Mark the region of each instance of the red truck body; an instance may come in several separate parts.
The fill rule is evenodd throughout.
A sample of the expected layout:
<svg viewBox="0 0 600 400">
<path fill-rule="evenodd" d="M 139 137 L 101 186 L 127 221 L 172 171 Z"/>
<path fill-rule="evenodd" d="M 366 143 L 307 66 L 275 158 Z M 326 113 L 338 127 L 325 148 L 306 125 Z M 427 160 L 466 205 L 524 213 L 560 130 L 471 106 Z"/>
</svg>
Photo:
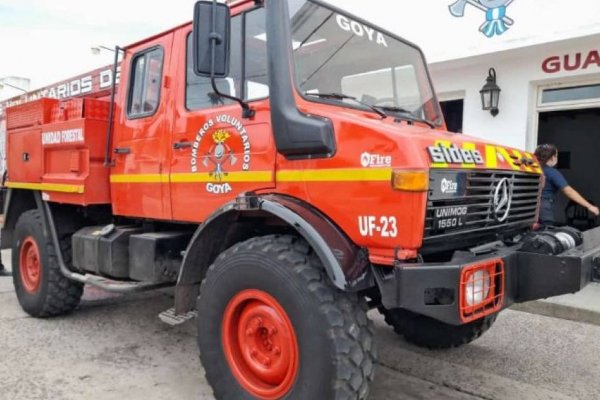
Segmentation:
<svg viewBox="0 0 600 400">
<path fill-rule="evenodd" d="M 128 91 L 122 90 L 117 93 L 111 147 L 127 149 L 127 153 L 115 153 L 110 170 L 101 166 L 107 128 L 109 101 L 73 100 L 53 103 L 45 100 L 8 110 L 9 170 L 23 172 L 9 175 L 7 187 L 44 189 L 48 200 L 83 205 L 106 203 L 111 205 L 115 215 L 199 223 L 205 220 L 216 210 L 245 192 L 286 194 L 308 202 L 328 216 L 360 246 L 368 247 L 371 260 L 380 264 L 393 265 L 398 249 L 404 254 L 415 255 L 422 244 L 427 195 L 425 191 L 411 193 L 389 190 L 393 169 L 420 170 L 438 169 L 501 170 L 541 173 L 531 153 L 487 143 L 480 139 L 437 130 L 434 135 L 425 125 L 399 124 L 390 118 L 382 120 L 371 112 L 347 109 L 341 114 L 338 106 L 313 103 L 297 95 L 296 100 L 300 110 L 332 120 L 340 145 L 334 158 L 297 161 L 278 156 L 271 129 L 269 99 L 255 102 L 256 116 L 250 121 L 244 120 L 241 109 L 235 105 L 192 111 L 187 110 L 185 104 L 185 55 L 186 41 L 192 30 L 192 24 L 186 24 L 126 47 L 121 76 L 131 76 L 131 61 L 134 56 L 145 49 L 160 46 L 166 54 L 162 80 L 155 89 L 160 91 L 161 102 L 152 116 L 130 120 L 122 106 L 127 103 Z M 226 167 L 227 177 L 212 177 L 213 162 L 202 164 L 216 143 L 211 133 L 221 129 L 228 133 L 227 143 L 238 163 Z M 427 152 L 428 146 L 476 150 L 482 155 L 484 163 L 434 163 Z M 377 220 L 367 235 L 360 233 L 358 220 L 373 217 Z M 36 129 L 23 132 L 14 126 L 11 120 L 22 120 L 36 125 Z M 32 158 L 24 162 L 20 149 L 17 142 L 31 147 Z M 57 138 L 58 143 L 39 140 L 52 132 L 61 132 L 65 138 Z M 234 14 L 252 7 L 252 2 L 231 6 Z M 49 119 L 40 122 L 30 114 L 32 107 Z M 206 123 L 214 123 L 208 133 L 200 138 L 199 132 Z M 378 233 L 387 218 L 393 218 L 393 226 Z M 68 133 L 75 128 L 83 130 L 78 138 L 68 138 Z M 194 146 L 182 149 L 172 147 L 180 142 L 193 142 Z M 332 192 L 344 198 L 342 202 L 332 201 Z M 82 162 L 81 168 L 73 169 L 73 163 Z M 384 161 L 366 160 L 371 155 Z M 532 160 L 532 164 L 522 163 L 522 158 Z M 360 212 L 369 204 L 369 213 Z M 62 114 L 60 110 L 75 110 Z M 62 162 L 51 162 L 58 157 Z"/>
<path fill-rule="evenodd" d="M 85 284 L 121 293 L 175 286 L 175 307 L 159 315 L 163 321 L 177 325 L 197 315 L 199 348 L 207 376 L 218 399 L 367 399 L 376 356 L 367 308 L 378 308 L 390 325 L 412 343 L 431 348 L 457 347 L 477 338 L 492 325 L 498 312 L 512 304 L 581 290 L 600 268 L 600 230 L 583 233 L 567 227 L 535 232 L 543 172 L 533 154 L 446 130 L 423 55 L 418 47 L 319 0 L 241 0 L 229 5 L 199 1 L 193 21 L 120 49 L 121 83 L 109 89 L 85 77 L 68 84 L 70 95 L 88 93 L 73 99 L 38 99 L 7 108 L 8 173 L 2 248 L 12 248 L 15 289 L 22 308 L 35 317 L 58 316 L 76 309 Z"/>
</svg>

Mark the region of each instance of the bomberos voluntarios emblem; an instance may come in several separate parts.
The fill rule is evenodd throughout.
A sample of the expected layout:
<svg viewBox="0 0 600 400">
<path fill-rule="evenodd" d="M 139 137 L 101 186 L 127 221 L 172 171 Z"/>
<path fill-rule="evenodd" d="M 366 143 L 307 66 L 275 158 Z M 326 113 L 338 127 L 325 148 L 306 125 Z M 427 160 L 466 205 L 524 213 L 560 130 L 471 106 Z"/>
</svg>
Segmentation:
<svg viewBox="0 0 600 400">
<path fill-rule="evenodd" d="M 211 182 L 207 183 L 206 188 L 208 192 L 216 194 L 224 194 L 233 190 L 228 180 L 230 172 L 249 171 L 251 160 L 251 145 L 246 128 L 239 119 L 230 115 L 224 114 L 207 120 L 197 134 L 192 147 L 190 166 L 193 173 L 207 172 Z"/>
</svg>

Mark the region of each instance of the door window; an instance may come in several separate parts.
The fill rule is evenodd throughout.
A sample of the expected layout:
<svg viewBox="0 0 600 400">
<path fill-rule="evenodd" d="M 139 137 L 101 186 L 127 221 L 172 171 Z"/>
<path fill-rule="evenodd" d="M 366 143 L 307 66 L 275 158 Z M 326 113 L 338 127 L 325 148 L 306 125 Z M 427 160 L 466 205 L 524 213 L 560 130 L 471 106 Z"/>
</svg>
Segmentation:
<svg viewBox="0 0 600 400">
<path fill-rule="evenodd" d="M 266 17 L 264 8 L 260 8 L 253 11 L 246 13 L 245 29 L 245 90 L 244 95 L 246 101 L 250 101 L 268 97 L 269 95 L 267 64 Z"/>
<path fill-rule="evenodd" d="M 185 105 L 188 110 L 196 110 L 205 108 L 218 107 L 227 104 L 236 103 L 229 99 L 216 95 L 212 86 L 211 79 L 206 77 L 199 76 L 194 73 L 193 60 L 193 46 L 192 33 L 187 35 L 186 76 L 186 82 Z M 230 65 L 230 72 L 228 77 L 221 79 L 216 79 L 216 85 L 220 93 L 236 97 L 241 90 L 240 86 L 242 73 L 241 68 L 241 17 L 234 17 L 231 22 Z"/>
<path fill-rule="evenodd" d="M 164 53 L 162 48 L 158 47 L 147 51 L 133 57 L 130 82 L 129 99 L 127 109 L 127 114 L 130 119 L 139 118 L 149 116 L 154 114 L 158 108 L 160 97 L 160 91 L 162 79 L 162 74 Z"/>
<path fill-rule="evenodd" d="M 217 88 L 221 93 L 242 98 L 247 101 L 255 100 L 268 97 L 268 83 L 266 45 L 265 8 L 258 8 L 233 18 L 231 26 L 231 56 L 230 73 L 228 77 L 216 80 Z M 190 33 L 187 38 L 186 82 L 185 105 L 188 110 L 195 110 L 216 107 L 236 102 L 219 96 L 214 91 L 210 78 L 197 76 L 193 69 L 193 45 L 192 37 Z"/>
</svg>

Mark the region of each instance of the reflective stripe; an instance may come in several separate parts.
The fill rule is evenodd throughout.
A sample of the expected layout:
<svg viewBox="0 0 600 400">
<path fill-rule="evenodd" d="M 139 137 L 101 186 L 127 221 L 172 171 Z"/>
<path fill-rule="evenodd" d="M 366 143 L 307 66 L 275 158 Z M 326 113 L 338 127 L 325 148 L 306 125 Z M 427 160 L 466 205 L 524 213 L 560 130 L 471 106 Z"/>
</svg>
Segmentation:
<svg viewBox="0 0 600 400">
<path fill-rule="evenodd" d="M 392 168 L 373 168 L 371 169 L 326 169 L 304 170 L 283 170 L 277 172 L 277 182 L 325 182 L 348 181 L 387 181 L 391 182 L 392 172 Z"/>
<path fill-rule="evenodd" d="M 464 143 L 462 147 L 465 150 L 477 150 L 475 143 Z M 463 163 L 461 164 L 461 168 L 473 168 L 478 164 L 472 163 Z"/>
<path fill-rule="evenodd" d="M 514 170 L 521 170 L 521 169 L 520 165 L 516 165 L 516 164 L 509 153 L 508 150 L 502 147 L 497 147 L 498 152 L 500 153 L 505 160 L 505 162 L 509 164 L 512 168 Z"/>
<path fill-rule="evenodd" d="M 324 169 L 302 170 L 281 170 L 276 173 L 276 180 L 280 182 L 334 182 L 338 181 L 342 182 L 353 181 L 391 181 L 392 173 L 392 168 L 380 168 L 364 169 Z M 111 175 L 110 179 L 111 183 L 187 183 L 220 182 L 208 173 L 175 173 L 170 176 L 167 174 L 127 174 Z M 228 172 L 222 181 L 227 183 L 236 182 L 273 182 L 273 171 L 236 171 L 234 172 Z"/>
<path fill-rule="evenodd" d="M 490 145 L 486 145 L 486 168 L 491 169 L 496 169 L 498 164 L 496 146 Z"/>
<path fill-rule="evenodd" d="M 221 180 L 224 182 L 269 182 L 273 180 L 273 171 L 236 171 L 234 172 L 227 172 L 225 177 Z M 186 183 L 221 182 L 208 173 L 177 173 L 171 175 L 171 183 Z"/>
<path fill-rule="evenodd" d="M 120 175 L 110 175 L 110 183 L 169 183 L 169 176 L 161 174 L 122 174 Z"/>
<path fill-rule="evenodd" d="M 6 187 L 16 189 L 20 189 L 35 190 L 56 192 L 71 193 L 76 193 L 81 194 L 85 192 L 85 187 L 82 185 L 58 184 L 52 183 L 33 183 L 11 182 L 6 182 Z"/>
<path fill-rule="evenodd" d="M 446 140 L 436 140 L 434 144 L 434 147 L 442 147 L 449 148 L 453 145 L 450 141 Z M 432 168 L 448 168 L 449 164 L 445 162 L 439 162 L 435 163 L 432 163 Z"/>
<path fill-rule="evenodd" d="M 171 175 L 167 174 L 115 174 L 110 176 L 110 183 L 197 183 L 208 182 L 221 182 L 207 173 L 176 173 Z M 272 181 L 273 171 L 237 171 L 228 173 L 222 181 L 225 182 L 268 182 Z"/>
<path fill-rule="evenodd" d="M 527 158 L 528 158 L 534 161 L 534 163 L 531 167 L 532 171 L 537 173 L 541 173 L 542 171 L 540 164 L 537 161 L 536 157 L 532 154 L 528 152 L 525 153 L 525 154 Z"/>
</svg>

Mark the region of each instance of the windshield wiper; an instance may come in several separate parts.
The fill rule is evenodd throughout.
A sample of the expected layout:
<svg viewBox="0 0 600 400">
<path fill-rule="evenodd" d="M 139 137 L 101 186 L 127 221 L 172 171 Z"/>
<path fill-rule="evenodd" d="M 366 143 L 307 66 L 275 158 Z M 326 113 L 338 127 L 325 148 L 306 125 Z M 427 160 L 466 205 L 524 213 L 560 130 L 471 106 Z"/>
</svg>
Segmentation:
<svg viewBox="0 0 600 400">
<path fill-rule="evenodd" d="M 433 129 L 435 129 L 435 125 L 433 122 L 423 118 L 420 118 L 412 114 L 410 111 L 400 107 L 394 106 L 373 106 L 385 112 L 399 113 L 403 115 L 394 115 L 395 118 L 399 120 L 404 120 L 414 122 L 420 122 L 426 124 Z"/>
<path fill-rule="evenodd" d="M 370 109 L 377 114 L 383 118 L 381 119 L 385 119 L 389 116 L 385 112 L 381 110 L 377 107 L 371 105 L 365 102 L 359 100 L 355 97 L 343 94 L 335 93 L 319 93 L 307 91 L 304 95 L 315 96 L 321 98 L 341 100 L 345 100 L 346 99 L 351 100 Z"/>
</svg>

